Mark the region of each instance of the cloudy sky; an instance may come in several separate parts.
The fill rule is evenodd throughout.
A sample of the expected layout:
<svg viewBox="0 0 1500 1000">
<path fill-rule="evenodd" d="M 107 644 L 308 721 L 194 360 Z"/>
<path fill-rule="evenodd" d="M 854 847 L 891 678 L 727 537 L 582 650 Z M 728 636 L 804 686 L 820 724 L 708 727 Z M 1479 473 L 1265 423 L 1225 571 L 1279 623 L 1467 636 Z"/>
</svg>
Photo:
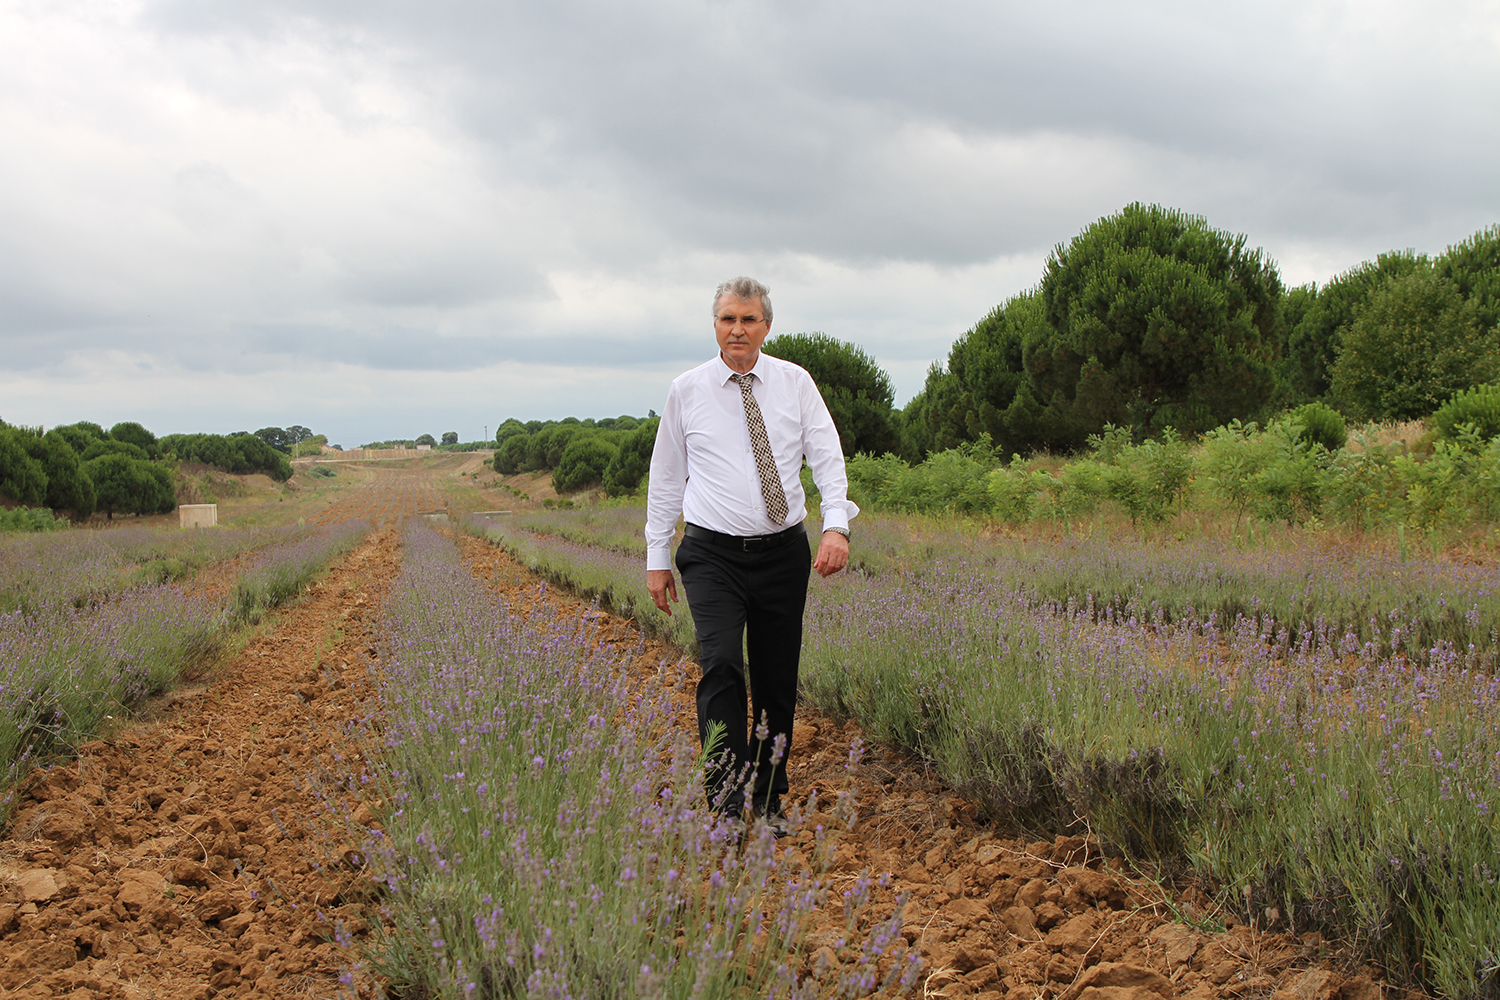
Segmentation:
<svg viewBox="0 0 1500 1000">
<path fill-rule="evenodd" d="M 1436 252 L 1500 218 L 1500 4 L 1497 0 L 1184 2 L 561 0 L 534 3 L 350 0 L 0 0 L 0 419 L 27 424 L 138 419 L 159 434 L 305 424 L 343 444 L 451 430 L 475 440 L 506 417 L 604 416 L 658 409 L 671 376 L 711 355 L 710 295 L 719 279 L 747 272 L 772 288 L 778 332 L 821 331 L 862 345 L 894 376 L 899 404 L 920 388 L 925 368 L 989 308 L 1036 282 L 1049 249 L 1135 199 L 1189 210 L 1266 248 L 1290 283 L 1324 279 L 1392 247 Z"/>
</svg>

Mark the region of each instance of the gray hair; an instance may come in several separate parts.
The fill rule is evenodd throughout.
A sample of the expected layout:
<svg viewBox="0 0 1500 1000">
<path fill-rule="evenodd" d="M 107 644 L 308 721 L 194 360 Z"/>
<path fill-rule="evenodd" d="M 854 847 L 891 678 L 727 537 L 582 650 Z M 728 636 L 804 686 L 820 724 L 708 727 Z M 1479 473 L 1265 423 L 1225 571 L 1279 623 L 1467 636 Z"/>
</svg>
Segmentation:
<svg viewBox="0 0 1500 1000">
<path fill-rule="evenodd" d="M 759 298 L 766 323 L 771 323 L 773 311 L 768 287 L 750 277 L 740 276 L 720 283 L 717 287 L 713 303 L 713 317 L 717 319 L 720 300 L 726 295 L 747 300 Z"/>
</svg>

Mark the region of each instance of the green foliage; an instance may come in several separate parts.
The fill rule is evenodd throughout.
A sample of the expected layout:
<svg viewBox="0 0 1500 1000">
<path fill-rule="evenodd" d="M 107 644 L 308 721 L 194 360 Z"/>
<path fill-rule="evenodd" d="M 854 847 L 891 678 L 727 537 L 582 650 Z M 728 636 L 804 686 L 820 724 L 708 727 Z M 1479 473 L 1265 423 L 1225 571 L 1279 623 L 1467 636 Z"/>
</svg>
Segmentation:
<svg viewBox="0 0 1500 1000">
<path fill-rule="evenodd" d="M 610 457 L 589 482 L 599 482 L 614 460 L 624 463 L 615 472 L 616 488 L 628 492 L 636 488 L 646 468 L 635 471 L 636 460 L 644 453 L 647 468 L 658 419 L 653 416 L 645 420 L 623 415 L 598 421 L 570 417 L 559 421 L 531 421 L 524 424 L 512 418 L 505 421 L 495 435 L 498 444 L 491 465 L 500 475 L 557 470 L 566 452 L 576 442 L 593 439 L 607 446 Z M 570 468 L 563 479 L 568 482 L 585 483 L 577 478 L 577 470 Z M 587 454 L 602 455 L 603 451 L 590 445 Z M 643 436 L 632 444 L 632 434 Z M 605 478 L 606 489 L 610 480 Z"/>
<path fill-rule="evenodd" d="M 1445 254 L 1434 261 L 1434 269 L 1437 274 L 1452 281 L 1465 301 L 1473 302 L 1475 319 L 1481 330 L 1494 331 L 1500 322 L 1500 223 L 1482 230 L 1460 243 L 1450 247 Z"/>
<path fill-rule="evenodd" d="M 285 429 L 278 427 L 265 427 L 253 432 L 253 436 L 260 440 L 273 449 L 289 454 L 293 442 L 291 437 Z"/>
<path fill-rule="evenodd" d="M 507 437 L 495 452 L 493 458 L 493 466 L 496 472 L 503 475 L 512 475 L 521 471 L 521 463 L 524 461 L 528 437 L 523 430 L 521 433 Z"/>
<path fill-rule="evenodd" d="M 1410 251 L 1380 253 L 1375 260 L 1364 262 L 1331 280 L 1320 290 L 1314 286 L 1293 290 L 1288 296 L 1286 306 L 1287 344 L 1282 369 L 1295 398 L 1310 399 L 1322 398 L 1329 393 L 1332 370 L 1347 330 L 1372 295 L 1393 279 L 1403 277 L 1428 266 L 1427 259 Z"/>
<path fill-rule="evenodd" d="M 436 439 L 430 434 L 425 433 L 418 436 L 415 440 L 415 444 L 422 445 L 432 446 L 437 444 Z"/>
<path fill-rule="evenodd" d="M 1481 441 L 1487 441 L 1500 434 L 1500 384 L 1486 384 L 1456 393 L 1432 415 L 1432 424 L 1439 439 L 1458 439 L 1461 429 L 1467 425 Z"/>
<path fill-rule="evenodd" d="M 77 454 L 81 457 L 93 441 L 106 437 L 106 432 L 97 424 L 85 421 L 81 421 L 74 424 L 54 427 L 50 433 L 56 433 L 65 439 Z"/>
<path fill-rule="evenodd" d="M 231 473 L 240 475 L 263 473 L 279 482 L 286 482 L 292 476 L 292 467 L 286 455 L 272 446 L 258 432 L 253 435 L 184 434 L 168 435 L 162 438 L 159 444 L 163 452 L 176 455 L 179 461 L 197 462 Z"/>
<path fill-rule="evenodd" d="M 94 484 L 98 506 L 111 520 L 115 513 L 145 514 L 172 511 L 176 505 L 172 476 L 161 466 L 120 453 L 109 453 L 84 462 L 84 470 Z"/>
<path fill-rule="evenodd" d="M 40 464 L 47 478 L 45 505 L 54 510 L 67 510 L 76 520 L 85 520 L 94 512 L 96 501 L 93 485 L 83 470 L 79 457 L 64 437 L 53 431 L 45 434 L 29 433 L 24 441 L 30 456 Z"/>
<path fill-rule="evenodd" d="M 1170 425 L 1195 434 L 1236 417 L 1252 415 L 1264 407 L 1276 385 L 1269 361 L 1274 360 L 1282 289 L 1274 265 L 1258 250 L 1246 250 L 1246 238 L 1211 229 L 1202 218 L 1136 202 L 1114 216 L 1101 219 L 1049 258 L 1040 289 L 1047 320 L 1057 337 L 1027 354 L 1034 397 L 1085 432 L 1109 422 L 1131 427 L 1140 437 Z"/>
<path fill-rule="evenodd" d="M 896 450 L 899 446 L 892 420 L 893 388 L 888 374 L 859 347 L 819 332 L 781 335 L 768 340 L 762 348 L 766 354 L 798 365 L 808 371 L 818 388 L 838 430 L 842 449 L 846 455 L 861 453 L 880 454 Z"/>
<path fill-rule="evenodd" d="M 554 471 L 552 479 L 554 488 L 558 493 L 573 492 L 601 482 L 606 470 L 619 451 L 616 446 L 597 436 L 586 436 L 573 439 L 562 453 Z"/>
<path fill-rule="evenodd" d="M 632 430 L 622 443 L 617 453 L 604 471 L 603 482 L 606 494 L 611 497 L 619 497 L 629 495 L 637 491 L 648 473 L 660 418 L 651 418 Z"/>
<path fill-rule="evenodd" d="M 1297 408 L 1288 415 L 1290 422 L 1301 428 L 1303 439 L 1309 443 L 1317 443 L 1330 452 L 1335 452 L 1344 447 L 1348 439 L 1347 425 L 1342 415 L 1324 404 L 1313 402 Z"/>
<path fill-rule="evenodd" d="M 309 476 L 320 478 L 335 478 L 338 474 L 334 468 L 324 465 L 314 465 L 309 471 Z"/>
<path fill-rule="evenodd" d="M 923 463 L 913 467 L 890 454 L 880 457 L 860 455 L 847 462 L 850 496 L 858 503 L 869 503 L 883 508 L 908 512 L 983 514 L 990 510 L 992 503 L 987 482 L 987 474 L 999 464 L 987 437 L 930 455 Z"/>
<path fill-rule="evenodd" d="M 158 457 L 157 441 L 156 436 L 137 422 L 131 421 L 125 421 L 115 424 L 109 431 L 109 437 L 116 441 L 133 445 L 140 449 L 148 459 Z"/>
<path fill-rule="evenodd" d="M 142 461 L 147 460 L 148 456 L 144 449 L 133 443 L 118 441 L 108 438 L 101 438 L 90 442 L 87 447 L 80 455 L 82 461 L 87 462 L 104 455 L 117 454 Z"/>
<path fill-rule="evenodd" d="M 65 519 L 57 516 L 49 509 L 40 507 L 35 508 L 19 507 L 10 509 L 0 509 L 0 532 L 29 533 L 46 532 L 60 530 L 69 526 L 69 522 Z"/>
<path fill-rule="evenodd" d="M 1330 393 L 1344 410 L 1365 419 L 1411 419 L 1430 415 L 1454 393 L 1500 375 L 1500 348 L 1480 330 L 1476 301 L 1464 299 L 1455 283 L 1425 265 L 1406 275 L 1392 279 L 1370 297 L 1344 335 L 1342 348 L 1333 370 Z"/>
<path fill-rule="evenodd" d="M 934 365 L 920 396 L 902 414 L 903 453 L 946 449 L 986 434 L 1005 452 L 1077 449 L 1107 424 L 1128 428 L 1134 438 L 1152 437 L 1168 426 L 1195 435 L 1229 420 L 1257 415 L 1279 392 L 1275 366 L 1281 343 L 1282 288 L 1274 266 L 1259 250 L 1246 249 L 1246 238 L 1211 229 L 1200 217 L 1137 203 L 1097 222 L 1049 257 L 1041 284 L 996 308 L 953 345 L 946 366 Z"/>
<path fill-rule="evenodd" d="M 40 505 L 45 502 L 48 484 L 45 470 L 42 463 L 33 458 L 28 449 L 28 438 L 32 436 L 28 431 L 0 423 L 0 494 L 17 503 L 25 505 Z"/>
<path fill-rule="evenodd" d="M 457 431 L 451 431 L 442 433 L 441 440 L 441 444 L 446 445 L 456 445 L 459 441 L 459 437 Z"/>
</svg>

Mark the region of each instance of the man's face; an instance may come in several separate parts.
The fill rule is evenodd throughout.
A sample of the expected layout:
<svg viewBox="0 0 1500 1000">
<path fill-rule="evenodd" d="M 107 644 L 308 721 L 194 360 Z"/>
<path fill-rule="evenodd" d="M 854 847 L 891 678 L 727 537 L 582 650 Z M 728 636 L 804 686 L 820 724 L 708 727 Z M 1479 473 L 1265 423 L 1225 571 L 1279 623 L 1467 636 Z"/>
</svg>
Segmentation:
<svg viewBox="0 0 1500 1000">
<path fill-rule="evenodd" d="M 724 357 L 728 362 L 754 362 L 768 334 L 770 325 L 765 319 L 759 298 L 743 299 L 727 294 L 719 299 L 715 319 L 715 330 L 717 342 Z"/>
</svg>

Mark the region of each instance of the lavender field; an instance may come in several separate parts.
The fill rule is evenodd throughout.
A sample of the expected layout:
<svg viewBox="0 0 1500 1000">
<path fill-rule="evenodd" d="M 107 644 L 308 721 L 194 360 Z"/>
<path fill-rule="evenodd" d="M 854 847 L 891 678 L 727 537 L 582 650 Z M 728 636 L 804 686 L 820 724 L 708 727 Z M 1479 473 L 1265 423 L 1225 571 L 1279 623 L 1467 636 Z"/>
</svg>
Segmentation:
<svg viewBox="0 0 1500 1000">
<path fill-rule="evenodd" d="M 693 740 L 674 722 L 665 689 L 631 690 L 622 661 L 594 641 L 600 615 L 548 619 L 511 606 L 474 577 L 450 540 L 419 524 L 407 528 L 401 574 L 386 602 L 379 654 L 379 712 L 368 730 L 386 822 L 375 860 L 390 903 L 378 970 L 409 996 L 793 997 L 835 994 L 852 997 L 909 990 L 920 965 L 899 934 L 900 914 L 873 922 L 866 913 L 872 882 L 858 879 L 845 893 L 845 938 L 860 953 L 833 984 L 796 979 L 814 914 L 830 895 L 827 873 L 837 831 L 820 829 L 809 855 L 777 850 L 763 823 L 751 829 L 746 847 L 733 847 L 733 829 L 701 802 L 703 764 Z"/>
<path fill-rule="evenodd" d="M 0 541 L 0 788 L 11 790 L 28 769 L 93 738 L 108 719 L 125 717 L 144 699 L 169 689 L 181 676 L 208 661 L 234 629 L 296 594 L 326 562 L 349 549 L 369 528 L 361 522 L 327 528 L 225 529 L 186 532 L 139 529 L 61 532 Z M 238 555 L 249 555 L 228 595 L 193 587 L 190 578 L 195 570 Z"/>
<path fill-rule="evenodd" d="M 964 522 L 861 516 L 853 572 L 811 586 L 802 693 L 811 704 L 858 720 L 870 735 L 930 760 L 1001 827 L 1051 833 L 1088 827 L 1139 859 L 1189 865 L 1216 887 L 1221 913 L 1339 936 L 1401 977 L 1453 998 L 1489 995 L 1500 969 L 1500 844 L 1493 811 L 1500 773 L 1499 574 L 1491 567 L 1307 545 L 1271 547 L 1123 534 L 1026 540 L 988 538 Z M 638 544 L 630 526 L 641 511 L 625 508 L 575 515 L 557 511 L 489 531 L 540 568 L 650 619 Z"/>
</svg>

